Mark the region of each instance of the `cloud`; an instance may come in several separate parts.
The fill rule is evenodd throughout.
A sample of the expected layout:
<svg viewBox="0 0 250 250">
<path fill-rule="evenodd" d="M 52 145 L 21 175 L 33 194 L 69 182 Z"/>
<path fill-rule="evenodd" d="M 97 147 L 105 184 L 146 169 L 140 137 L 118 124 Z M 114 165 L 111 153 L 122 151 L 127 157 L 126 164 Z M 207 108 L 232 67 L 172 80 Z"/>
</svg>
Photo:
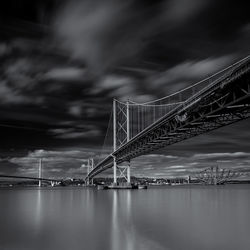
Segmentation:
<svg viewBox="0 0 250 250">
<path fill-rule="evenodd" d="M 26 88 L 26 90 L 30 89 L 35 86 L 37 82 L 35 81 L 34 80 L 34 76 L 32 76 L 33 71 L 35 66 L 30 59 L 29 59 L 25 57 L 21 57 L 23 58 L 18 58 L 14 60 L 10 63 L 6 63 L 4 68 L 8 81 L 12 83 L 15 87 L 22 89 Z"/>
<path fill-rule="evenodd" d="M 24 105 L 29 104 L 42 104 L 43 100 L 42 94 L 37 94 L 36 89 L 39 83 L 38 76 L 40 73 L 37 71 L 35 63 L 30 59 L 25 57 L 17 58 L 13 59 L 13 57 L 9 55 L 10 59 L 2 62 L 2 69 L 4 73 L 0 77 L 0 102 L 3 104 L 9 104 L 13 105 L 22 104 Z"/>
<path fill-rule="evenodd" d="M 9 163 L 7 164 L 10 168 L 11 166 L 15 166 L 14 172 L 9 169 L 3 169 L 5 174 L 13 174 L 23 176 L 29 176 L 34 177 L 38 176 L 39 159 L 42 159 L 42 176 L 46 178 L 52 177 L 59 178 L 84 178 L 87 172 L 87 164 L 88 158 L 95 156 L 97 152 L 88 149 L 78 150 L 71 150 L 67 149 L 59 151 L 47 150 L 40 149 L 29 152 L 26 156 L 22 157 L 14 157 L 9 159 Z"/>
<path fill-rule="evenodd" d="M 63 139 L 73 139 L 78 138 L 76 139 L 83 138 L 90 138 L 94 136 L 95 138 L 95 136 L 99 136 L 101 134 L 99 130 L 90 130 L 92 131 L 82 132 L 68 132 L 61 134 L 56 135 L 56 138 Z"/>
<path fill-rule="evenodd" d="M 159 176 L 167 178 L 180 177 L 185 177 L 201 171 L 208 167 L 218 164 L 220 168 L 232 169 L 245 172 L 249 172 L 250 170 L 249 164 L 250 158 L 250 153 L 246 152 L 235 152 L 229 153 L 196 154 L 185 156 L 167 158 L 170 155 L 159 155 L 155 154 L 142 156 L 132 160 L 131 163 L 131 174 L 137 176 L 159 177 Z M 9 159 L 9 162 L 15 166 L 13 169 L 15 175 L 24 175 L 37 176 L 38 172 L 39 160 L 41 157 L 43 160 L 43 177 L 65 177 L 63 178 L 70 177 L 84 178 L 84 174 L 86 174 L 87 159 L 94 157 L 96 163 L 99 154 L 99 150 L 86 149 L 76 150 L 64 149 L 66 150 L 37 150 L 29 152 L 25 157 L 14 157 Z M 109 170 L 102 173 L 100 176 L 105 176 L 112 175 L 112 170 Z M 10 173 L 8 169 L 4 168 L 5 169 L 0 168 L 0 172 Z M 222 161 L 222 156 L 224 160 Z"/>
<path fill-rule="evenodd" d="M 20 166 L 19 163 L 14 163 L 7 160 L 1 160 L 0 163 L 0 174 L 7 175 L 12 175 L 16 174 Z"/>
<path fill-rule="evenodd" d="M 0 103 L 3 104 L 25 104 L 33 102 L 33 101 L 30 97 L 22 95 L 19 91 L 10 87 L 6 81 L 0 81 Z"/>
<path fill-rule="evenodd" d="M 80 148 L 84 145 L 103 145 L 100 139 L 104 137 L 113 96 L 123 100 L 128 99 L 143 102 L 172 93 L 198 81 L 226 66 L 249 50 L 249 14 L 245 5 L 237 3 L 237 12 L 224 1 L 217 3 L 207 0 L 180 0 L 146 1 L 97 0 L 73 1 L 66 0 L 54 9 L 48 9 L 48 15 L 51 15 L 52 26 L 45 28 L 47 32 L 41 34 L 37 24 L 4 24 L 3 32 L 9 34 L 8 42 L 0 42 L 1 67 L 0 86 L 1 120 L 7 122 L 11 121 L 16 126 L 1 128 L 3 136 L 1 146 L 8 148 L 20 148 L 20 151 L 54 146 L 60 149 L 66 145 Z M 172 166 L 185 165 L 188 171 L 200 169 L 212 163 L 230 167 L 239 160 L 241 165 L 246 156 L 238 156 L 232 157 L 215 155 L 206 157 L 194 158 L 195 154 L 227 152 L 246 152 L 249 147 L 249 122 L 245 121 L 244 125 L 225 128 L 164 149 L 151 158 L 146 156 L 138 162 L 134 159 L 135 174 L 139 174 L 141 165 L 146 167 L 145 174 L 151 175 L 164 171 L 165 167 Z M 21 124 L 28 124 L 27 128 L 42 128 L 43 133 L 28 130 L 20 132 L 17 128 Z M 228 157 L 232 162 L 226 162 Z"/>
<path fill-rule="evenodd" d="M 84 126 L 67 128 L 62 128 L 50 129 L 49 132 L 50 133 L 55 137 L 61 139 L 73 139 L 86 138 L 97 137 L 101 135 L 101 131 L 96 126 L 92 125 L 82 125 Z"/>
<path fill-rule="evenodd" d="M 151 158 L 155 157 L 160 158 L 158 157 L 162 158 L 173 159 L 177 159 L 178 157 L 179 156 L 169 155 L 155 154 L 150 154 L 145 156 L 146 157 L 150 157 Z"/>
<path fill-rule="evenodd" d="M 150 16 L 145 16 L 143 5 L 136 9 L 133 1 L 119 1 L 109 0 L 104 2 L 99 0 L 93 1 L 89 0 L 87 1 L 68 1 L 66 5 L 59 11 L 54 24 L 54 29 L 59 42 L 62 47 L 70 52 L 73 58 L 77 58 L 85 61 L 95 74 L 115 66 L 140 53 L 144 46 L 143 38 L 151 32 L 151 20 Z"/>
<path fill-rule="evenodd" d="M 11 51 L 11 47 L 9 46 L 5 43 L 0 43 L 0 57 L 3 56 L 4 56 L 10 53 Z"/>
<path fill-rule="evenodd" d="M 135 79 L 129 76 L 124 76 L 112 74 L 107 74 L 102 77 L 96 82 L 94 87 L 92 91 L 93 94 L 104 93 L 108 93 L 109 96 L 118 98 L 122 100 L 125 100 L 129 98 L 133 98 L 137 94 L 136 91 L 136 87 L 137 83 Z"/>
<path fill-rule="evenodd" d="M 166 14 L 165 17 L 167 21 L 173 22 L 178 24 L 178 23 L 186 21 L 193 17 L 199 13 L 204 9 L 208 6 L 206 5 L 211 1 L 207 0 L 172 0 L 168 1 L 165 1 Z"/>
<path fill-rule="evenodd" d="M 46 73 L 44 75 L 44 79 L 53 80 L 64 81 L 68 81 L 81 80 L 84 76 L 84 70 L 79 68 L 73 67 L 65 67 L 61 68 L 56 68 L 52 69 Z"/>
<path fill-rule="evenodd" d="M 204 158 L 208 159 L 219 158 L 235 158 L 250 157 L 250 153 L 244 152 L 237 152 L 229 153 L 231 152 L 226 152 L 224 153 L 210 153 L 196 154 L 195 153 L 194 158 L 200 159 L 204 159 Z"/>
<path fill-rule="evenodd" d="M 131 166 L 133 166 L 132 175 L 141 176 L 149 176 L 154 177 L 159 175 L 164 177 L 184 177 L 198 173 L 208 167 L 217 165 L 221 168 L 230 169 L 235 169 L 239 171 L 250 171 L 249 162 L 250 156 L 250 152 L 236 152 L 228 153 L 230 152 L 217 153 L 219 152 L 213 153 L 187 154 L 183 154 L 181 150 L 178 154 L 178 157 L 166 155 L 162 154 L 152 154 L 139 157 L 131 161 Z M 168 148 L 171 149 L 171 147 Z M 158 175 L 155 174 L 158 173 Z"/>
<path fill-rule="evenodd" d="M 29 152 L 27 158 L 55 158 L 57 157 L 70 160 L 71 158 L 80 159 L 84 159 L 84 157 L 82 156 L 88 155 L 89 157 L 94 155 L 92 150 L 83 149 L 85 150 L 67 150 L 69 149 L 58 151 L 60 150 L 47 150 L 39 149 L 41 150 L 36 150 Z"/>
<path fill-rule="evenodd" d="M 210 75 L 218 71 L 226 66 L 228 66 L 233 59 L 233 55 L 228 55 L 215 58 L 207 58 L 202 60 L 192 61 L 185 61 L 159 74 L 154 75 L 148 79 L 148 83 L 152 85 L 155 88 L 163 88 L 169 93 L 173 93 L 195 83 L 195 81 L 201 80 Z"/>
<path fill-rule="evenodd" d="M 82 114 L 82 107 L 80 105 L 76 104 L 72 104 L 69 108 L 68 106 L 69 111 L 69 115 L 70 114 L 76 117 L 80 117 Z"/>
<path fill-rule="evenodd" d="M 180 169 L 184 169 L 187 167 L 183 165 L 172 165 L 174 166 L 169 166 L 164 169 L 168 169 L 166 170 L 171 169 L 176 169 L 174 170 Z"/>
<path fill-rule="evenodd" d="M 138 61 L 146 48 L 159 34 L 168 34 L 173 28 L 188 21 L 205 9 L 210 1 L 206 0 L 176 0 L 162 1 L 154 3 L 139 2 L 131 0 L 127 1 L 111 0 L 104 1 L 97 0 L 75 1 L 68 1 L 58 12 L 54 22 L 54 31 L 57 38 L 57 44 L 70 53 L 72 58 L 76 58 L 85 61 L 94 74 L 99 74 L 111 69 L 133 64 L 132 60 Z M 130 67 L 133 72 L 135 67 Z M 141 72 L 146 72 L 143 68 Z"/>
<path fill-rule="evenodd" d="M 107 75 L 103 77 L 101 81 L 99 81 L 98 85 L 100 88 L 107 89 L 112 89 L 119 88 L 125 85 L 132 85 L 130 84 L 134 81 L 132 79 L 126 76 L 112 75 Z"/>
</svg>

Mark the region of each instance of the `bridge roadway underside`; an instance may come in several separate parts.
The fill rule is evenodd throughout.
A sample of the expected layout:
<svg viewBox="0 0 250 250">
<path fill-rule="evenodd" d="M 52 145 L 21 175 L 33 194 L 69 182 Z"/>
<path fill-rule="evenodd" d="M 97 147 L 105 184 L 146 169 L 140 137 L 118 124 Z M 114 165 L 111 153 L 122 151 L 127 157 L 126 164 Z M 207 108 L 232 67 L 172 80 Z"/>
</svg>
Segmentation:
<svg viewBox="0 0 250 250">
<path fill-rule="evenodd" d="M 239 69 L 235 70 L 230 76 L 226 76 L 215 83 L 210 85 L 199 93 L 195 94 L 184 103 L 178 106 L 168 114 L 143 131 L 117 150 L 107 157 L 94 168 L 87 177 L 92 178 L 99 173 L 113 166 L 113 157 L 115 157 L 118 164 L 124 162 L 129 161 L 138 156 L 147 154 L 153 151 L 193 137 L 239 121 L 248 118 L 250 115 L 250 67 L 249 63 Z"/>
</svg>

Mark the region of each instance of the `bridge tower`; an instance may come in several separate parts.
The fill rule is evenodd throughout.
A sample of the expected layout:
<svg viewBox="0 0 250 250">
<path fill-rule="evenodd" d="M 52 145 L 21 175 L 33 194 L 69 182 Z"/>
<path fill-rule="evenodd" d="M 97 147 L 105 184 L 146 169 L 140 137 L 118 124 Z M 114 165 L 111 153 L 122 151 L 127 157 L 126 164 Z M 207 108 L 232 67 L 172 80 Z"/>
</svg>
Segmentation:
<svg viewBox="0 0 250 250">
<path fill-rule="evenodd" d="M 95 159 L 91 158 L 89 160 L 88 158 L 87 171 L 87 175 L 89 175 L 89 174 L 94 168 L 94 160 Z M 87 186 L 92 185 L 93 185 L 93 178 L 91 179 L 91 183 L 88 177 L 87 182 Z"/>
<path fill-rule="evenodd" d="M 130 118 L 129 107 L 129 101 L 126 102 L 126 106 L 125 107 L 123 106 L 117 105 L 117 100 L 113 99 L 113 152 L 115 152 L 118 148 L 118 146 L 122 146 L 122 145 L 130 140 L 130 121 L 129 116 Z M 131 182 L 131 178 L 130 161 L 124 166 L 118 166 L 117 163 L 116 158 L 113 154 L 113 184 L 117 186 L 117 170 L 119 170 L 120 174 L 118 177 L 124 177 L 129 185 Z M 125 138 L 120 138 L 118 135 L 121 130 L 124 135 L 125 133 Z M 117 119 L 117 114 L 122 114 L 123 118 L 124 119 Z"/>
</svg>

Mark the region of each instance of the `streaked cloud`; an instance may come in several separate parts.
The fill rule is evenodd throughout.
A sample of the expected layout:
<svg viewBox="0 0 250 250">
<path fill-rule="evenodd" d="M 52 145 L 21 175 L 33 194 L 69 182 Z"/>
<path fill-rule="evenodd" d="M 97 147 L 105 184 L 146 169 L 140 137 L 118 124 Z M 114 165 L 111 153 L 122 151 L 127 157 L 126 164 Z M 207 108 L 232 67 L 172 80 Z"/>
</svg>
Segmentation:
<svg viewBox="0 0 250 250">
<path fill-rule="evenodd" d="M 83 125 L 85 126 L 76 127 L 64 128 L 50 129 L 49 131 L 54 137 L 62 139 L 84 138 L 96 137 L 101 135 L 101 131 L 96 126 L 92 125 Z"/>
<path fill-rule="evenodd" d="M 199 159 L 202 159 L 207 158 L 205 159 L 218 158 L 235 158 L 250 157 L 250 153 L 244 152 L 237 152 L 229 153 L 231 152 L 226 152 L 224 153 L 206 153 L 200 154 L 196 154 L 192 157 Z"/>
<path fill-rule="evenodd" d="M 171 22 L 176 23 L 187 21 L 191 18 L 198 14 L 204 9 L 208 6 L 206 5 L 209 4 L 210 0 L 172 0 L 168 1 L 165 1 L 166 11 L 166 20 Z"/>
<path fill-rule="evenodd" d="M 164 169 L 183 169 L 187 168 L 183 165 L 172 165 L 174 166 L 169 166 Z"/>
<path fill-rule="evenodd" d="M 67 81 L 81 80 L 84 76 L 84 70 L 80 68 L 70 67 L 66 67 L 62 68 L 56 68 L 52 69 L 46 73 L 45 73 L 43 77 L 46 79 L 50 80 Z"/>
<path fill-rule="evenodd" d="M 109 0 L 104 2 L 100 1 L 69 1 L 58 13 L 55 23 L 55 31 L 63 47 L 72 53 L 72 57 L 84 60 L 94 71 L 99 72 L 109 67 L 114 65 L 120 61 L 133 55 L 137 54 L 141 44 L 140 39 L 144 32 L 142 27 L 132 28 L 131 23 L 134 18 L 130 8 L 131 1 L 124 2 Z M 118 37 L 117 34 L 118 30 L 124 30 Z M 130 33 L 128 36 L 127 30 L 129 27 Z"/>
<path fill-rule="evenodd" d="M 226 55 L 221 57 L 215 58 L 208 58 L 198 61 L 185 61 L 172 67 L 165 71 L 160 73 L 161 74 L 156 74 L 149 78 L 148 83 L 154 87 L 160 88 L 164 88 L 167 93 L 173 93 L 195 83 L 197 81 L 205 78 L 205 77 L 217 72 L 218 71 L 228 65 L 232 62 L 234 57 L 231 55 Z"/>
</svg>

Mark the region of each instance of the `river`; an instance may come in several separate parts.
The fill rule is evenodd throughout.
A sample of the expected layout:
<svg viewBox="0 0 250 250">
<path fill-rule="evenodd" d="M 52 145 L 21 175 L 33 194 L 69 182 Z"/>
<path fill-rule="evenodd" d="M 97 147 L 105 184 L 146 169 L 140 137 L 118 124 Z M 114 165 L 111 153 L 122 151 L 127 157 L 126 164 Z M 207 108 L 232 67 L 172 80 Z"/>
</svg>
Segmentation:
<svg viewBox="0 0 250 250">
<path fill-rule="evenodd" d="M 226 185 L 224 186 L 188 186 L 156 187 L 145 190 L 99 190 L 81 187 L 77 188 L 62 187 L 48 188 L 17 188 L 0 190 L 0 250 L 109 250 L 217 250 L 250 250 L 250 185 Z"/>
</svg>

